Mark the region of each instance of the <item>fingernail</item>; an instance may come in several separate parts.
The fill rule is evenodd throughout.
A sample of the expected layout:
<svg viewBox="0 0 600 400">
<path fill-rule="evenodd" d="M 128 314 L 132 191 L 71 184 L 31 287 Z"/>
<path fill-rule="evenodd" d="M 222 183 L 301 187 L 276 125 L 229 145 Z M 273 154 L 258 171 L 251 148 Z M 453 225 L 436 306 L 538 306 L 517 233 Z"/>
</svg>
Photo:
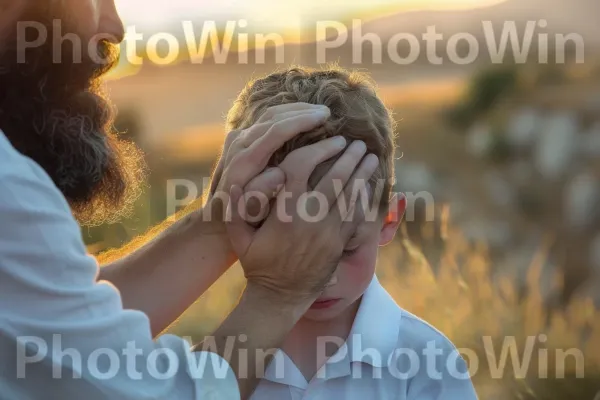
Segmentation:
<svg viewBox="0 0 600 400">
<path fill-rule="evenodd" d="M 270 184 L 274 186 L 278 185 L 278 184 L 283 182 L 285 178 L 285 174 L 284 173 L 280 168 L 275 167 L 272 167 L 268 168 L 264 171 L 263 176 L 267 176 L 270 181 Z"/>
<path fill-rule="evenodd" d="M 353 145 L 362 152 L 365 152 L 366 150 L 366 143 L 361 140 L 359 140 L 354 142 L 355 144 Z"/>
<path fill-rule="evenodd" d="M 375 154 L 371 153 L 366 157 L 365 162 L 371 163 L 375 166 L 378 165 L 379 161 L 379 159 Z"/>
<path fill-rule="evenodd" d="M 330 116 L 330 112 L 328 108 L 320 108 L 322 109 L 318 109 L 315 111 L 318 116 L 321 117 L 326 118 Z"/>
<path fill-rule="evenodd" d="M 345 147 L 347 142 L 345 138 L 342 136 L 336 136 L 333 140 L 334 144 L 338 147 L 343 148 Z"/>
</svg>

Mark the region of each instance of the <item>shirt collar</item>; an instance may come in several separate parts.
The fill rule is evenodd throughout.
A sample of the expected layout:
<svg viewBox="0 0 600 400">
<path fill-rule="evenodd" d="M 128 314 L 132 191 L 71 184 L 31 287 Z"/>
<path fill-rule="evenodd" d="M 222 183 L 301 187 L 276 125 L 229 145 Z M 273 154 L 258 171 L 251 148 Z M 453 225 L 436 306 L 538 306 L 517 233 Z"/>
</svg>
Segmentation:
<svg viewBox="0 0 600 400">
<path fill-rule="evenodd" d="M 264 378 L 269 381 L 289 386 L 293 386 L 304 390 L 308 387 L 308 383 L 300 371 L 286 353 L 279 348 L 275 353 L 273 358 L 266 369 Z"/>
</svg>

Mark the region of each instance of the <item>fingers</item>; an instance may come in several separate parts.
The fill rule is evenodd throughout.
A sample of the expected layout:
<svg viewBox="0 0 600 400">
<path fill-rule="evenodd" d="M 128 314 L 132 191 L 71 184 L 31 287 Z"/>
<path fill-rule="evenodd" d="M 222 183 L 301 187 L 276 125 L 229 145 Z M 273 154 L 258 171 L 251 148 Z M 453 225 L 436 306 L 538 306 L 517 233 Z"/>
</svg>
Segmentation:
<svg viewBox="0 0 600 400">
<path fill-rule="evenodd" d="M 340 227 L 339 233 L 339 237 L 344 247 L 345 247 L 348 242 L 355 234 L 360 224 L 365 221 L 365 216 L 364 212 L 365 206 L 362 199 L 359 198 L 356 202 L 351 205 L 346 216 L 343 220 Z M 336 217 L 336 222 L 339 221 Z"/>
<path fill-rule="evenodd" d="M 257 122 L 258 123 L 266 122 L 276 118 L 276 116 L 280 114 L 289 112 L 310 110 L 317 109 L 323 107 L 322 105 L 316 105 L 308 103 L 302 102 L 298 102 L 294 103 L 291 103 L 274 106 L 267 109 Z"/>
<path fill-rule="evenodd" d="M 235 130 L 228 133 L 225 140 L 223 147 L 222 153 L 214 171 L 212 177 L 209 195 L 212 196 L 216 191 L 221 179 L 223 173 L 224 167 L 228 159 L 229 149 L 231 145 L 240 135 L 241 131 Z"/>
<path fill-rule="evenodd" d="M 365 143 L 361 141 L 354 141 L 348 148 L 340 158 L 335 163 L 319 182 L 314 190 L 323 194 L 327 200 L 330 208 L 336 204 L 338 196 L 341 194 L 348 181 L 353 174 L 356 168 L 360 163 L 367 150 Z"/>
<path fill-rule="evenodd" d="M 230 200 L 227 209 L 226 220 L 226 229 L 232 246 L 238 257 L 245 255 L 252 241 L 253 235 L 253 228 L 247 224 L 245 215 L 246 211 L 244 206 L 243 191 L 240 186 L 235 185 L 231 187 L 230 196 Z"/>
<path fill-rule="evenodd" d="M 317 110 L 327 109 L 327 107 L 322 105 L 318 105 L 301 102 L 278 105 L 268 108 L 265 113 L 261 116 L 255 124 L 243 132 L 241 139 L 246 147 L 248 147 L 255 141 L 265 134 L 275 122 L 284 120 L 304 114 L 311 113 Z"/>
<path fill-rule="evenodd" d="M 358 168 L 337 199 L 336 207 L 330 214 L 337 224 L 341 224 L 341 236 L 345 238 L 349 238 L 358 225 L 365 220 L 365 216 L 370 220 L 377 217 L 376 213 L 378 212 L 380 199 L 377 194 L 381 192 L 377 187 L 373 188 L 369 187 L 369 180 L 380 164 L 378 157 L 373 154 L 369 154 L 363 160 Z M 372 207 L 369 210 L 369 194 L 371 198 Z"/>
<path fill-rule="evenodd" d="M 330 110 L 324 107 L 308 113 L 301 114 L 281 121 L 275 121 L 265 134 L 253 142 L 248 149 L 251 153 L 254 160 L 264 166 L 275 151 L 280 148 L 289 140 L 301 133 L 311 131 L 324 123 L 330 117 Z"/>
<path fill-rule="evenodd" d="M 346 139 L 341 136 L 329 138 L 313 144 L 302 147 L 291 152 L 279 166 L 285 174 L 286 178 L 286 182 L 285 186 L 286 190 L 295 194 L 306 192 L 309 178 L 316 166 L 338 154 L 346 147 Z"/>
<path fill-rule="evenodd" d="M 240 137 L 240 141 L 244 147 L 248 147 L 261 137 L 265 135 L 276 122 L 281 122 L 296 117 L 307 114 L 311 114 L 319 110 L 324 110 L 327 108 L 323 106 L 317 106 L 319 107 L 304 108 L 299 110 L 283 112 L 276 114 L 267 121 L 258 122 L 249 128 L 244 130 Z"/>
<path fill-rule="evenodd" d="M 360 204 L 365 211 L 368 206 L 368 200 L 370 196 L 373 201 L 379 203 L 381 199 L 373 198 L 377 194 L 376 192 L 378 188 L 369 186 L 369 180 L 379 165 L 379 158 L 373 154 L 370 154 L 365 157 L 351 179 L 346 185 L 342 195 L 337 198 L 339 204 L 349 204 L 348 209 L 351 209 L 356 206 L 359 200 L 362 202 Z M 379 187 L 380 182 L 378 182 Z"/>
<path fill-rule="evenodd" d="M 362 161 L 360 165 L 353 175 L 350 181 L 345 185 L 343 196 L 338 197 L 338 201 L 343 199 L 350 200 L 350 206 L 357 201 L 358 193 L 362 193 L 365 197 L 368 193 L 372 193 L 378 188 L 369 187 L 369 181 L 379 165 L 379 158 L 373 154 L 368 154 Z"/>
<path fill-rule="evenodd" d="M 252 220 L 246 221 L 251 223 L 261 221 L 268 215 L 269 209 L 269 204 L 272 199 L 276 197 L 285 182 L 285 173 L 279 168 L 270 168 L 250 181 L 244 190 L 244 199 L 247 209 L 247 215 Z"/>
<path fill-rule="evenodd" d="M 290 118 L 300 115 L 313 112 L 316 110 L 323 109 L 327 108 L 324 106 L 319 106 L 321 105 L 317 106 L 316 106 L 309 109 L 305 109 L 293 111 L 289 111 L 277 114 L 272 117 L 271 120 L 273 122 L 281 121 Z"/>
<path fill-rule="evenodd" d="M 240 136 L 234 140 L 228 153 L 224 168 L 224 175 L 227 175 L 226 182 L 223 183 L 223 189 L 228 191 L 231 186 L 236 185 L 241 187 L 245 187 L 251 179 L 258 175 L 266 166 L 273 153 L 285 144 L 288 140 L 302 132 L 309 131 L 322 124 L 330 116 L 328 108 L 322 108 L 315 111 L 299 115 L 280 121 L 271 124 L 266 133 L 256 140 L 247 148 L 239 149 L 236 144 L 241 142 Z"/>
</svg>

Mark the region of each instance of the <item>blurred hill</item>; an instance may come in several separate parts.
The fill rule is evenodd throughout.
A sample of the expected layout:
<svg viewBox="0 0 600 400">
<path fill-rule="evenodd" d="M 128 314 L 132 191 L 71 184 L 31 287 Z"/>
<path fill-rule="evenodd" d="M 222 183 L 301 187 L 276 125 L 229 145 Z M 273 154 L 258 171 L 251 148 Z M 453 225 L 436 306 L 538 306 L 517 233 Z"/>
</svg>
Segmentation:
<svg viewBox="0 0 600 400">
<path fill-rule="evenodd" d="M 391 36 L 399 30 L 410 32 L 419 32 L 423 30 L 423 26 L 435 25 L 440 33 L 452 35 L 461 32 L 476 32 L 481 30 L 481 21 L 490 21 L 500 25 L 506 21 L 514 21 L 521 24 L 527 21 L 537 21 L 544 19 L 548 21 L 548 28 L 544 30 L 549 33 L 567 33 L 574 32 L 580 34 L 593 45 L 597 45 L 600 41 L 600 29 L 596 17 L 600 11 L 600 4 L 595 0 L 575 0 L 567 2 L 560 0 L 511 0 L 488 7 L 456 11 L 421 11 L 397 14 L 376 20 L 365 25 L 385 37 Z"/>
<path fill-rule="evenodd" d="M 374 32 L 384 45 L 395 33 L 411 33 L 420 39 L 429 26 L 435 26 L 438 33 L 444 35 L 444 40 L 438 43 L 437 54 L 443 58 L 443 65 L 434 65 L 427 59 L 426 42 L 420 41 L 420 58 L 409 65 L 400 65 L 392 61 L 384 51 L 381 63 L 372 62 L 372 47 L 368 42 L 362 46 L 363 56 L 360 64 L 352 61 L 361 44 L 349 39 L 342 47 L 327 50 L 325 62 L 336 62 L 345 67 L 367 69 L 381 86 L 387 87 L 418 81 L 430 81 L 464 78 L 491 63 L 481 21 L 492 21 L 498 41 L 505 21 L 515 21 L 522 41 L 526 21 L 547 20 L 547 29 L 537 28 L 535 33 L 548 33 L 550 48 L 554 47 L 553 35 L 576 33 L 584 37 L 586 62 L 597 57 L 600 52 L 600 26 L 596 20 L 600 6 L 596 0 L 575 0 L 570 2 L 533 0 L 511 0 L 493 6 L 463 11 L 424 11 L 400 13 L 365 22 L 361 29 L 364 35 Z M 318 66 L 316 55 L 317 44 L 314 40 L 314 32 L 306 32 L 302 43 L 286 43 L 283 47 L 283 61 L 276 62 L 276 54 L 281 48 L 272 47 L 265 50 L 265 63 L 257 62 L 255 51 L 249 51 L 247 64 L 239 62 L 240 53 L 229 52 L 226 64 L 217 64 L 214 59 L 206 58 L 200 63 L 185 61 L 170 66 L 156 66 L 147 59 L 138 74 L 108 83 L 113 98 L 122 112 L 138 114 L 143 142 L 153 142 L 199 125 L 219 123 L 235 97 L 249 79 L 268 73 L 279 67 L 295 63 L 310 66 Z M 479 57 L 471 65 L 455 65 L 448 59 L 445 49 L 446 41 L 456 33 L 467 33 L 476 37 L 480 45 Z M 530 58 L 531 63 L 537 60 L 537 40 L 534 36 Z M 397 49 L 401 56 L 408 55 L 408 47 Z M 573 54 L 567 53 L 567 61 L 573 62 Z M 459 47 L 459 54 L 465 54 L 466 49 Z M 506 56 L 506 63 L 512 63 L 512 57 Z M 572 52 L 574 46 L 570 44 L 566 48 Z M 507 54 L 513 53 L 509 44 Z M 207 54 L 213 54 L 209 46 Z M 550 51 L 550 62 L 554 59 Z"/>
<path fill-rule="evenodd" d="M 398 72 L 419 76 L 434 74 L 453 74 L 463 75 L 490 63 L 490 52 L 486 40 L 491 40 L 499 44 L 506 23 L 508 28 L 513 22 L 517 29 L 519 44 L 523 43 L 528 22 L 544 20 L 548 23 L 545 28 L 536 26 L 532 40 L 529 61 L 534 63 L 538 58 L 538 34 L 548 34 L 549 56 L 550 64 L 554 60 L 555 40 L 556 35 L 579 34 L 584 40 L 586 57 L 595 58 L 600 52 L 600 28 L 595 17 L 600 11 L 600 4 L 594 0 L 576 0 L 569 2 L 557 0 L 510 0 L 496 5 L 468 10 L 420 11 L 400 13 L 365 22 L 360 30 L 364 36 L 374 32 L 384 45 L 397 33 L 408 33 L 414 35 L 421 40 L 421 54 L 417 61 L 410 65 L 398 65 L 384 55 L 382 63 L 370 63 L 371 45 L 367 42 L 364 46 L 364 58 L 362 64 L 375 74 L 379 74 L 379 80 L 386 82 L 393 79 Z M 456 65 L 448 60 L 446 46 L 450 37 L 460 34 L 469 34 L 475 37 L 479 44 L 479 55 L 474 63 L 467 65 Z M 443 36 L 436 48 L 436 53 L 444 60 L 442 65 L 434 65 L 428 59 L 425 41 L 421 39 L 429 27 L 435 27 L 435 32 Z M 328 61 L 338 61 L 346 66 L 352 64 L 352 47 L 356 48 L 360 43 L 349 43 L 338 49 L 328 50 Z M 485 36 L 483 21 L 489 21 L 493 27 L 495 38 Z M 410 47 L 404 40 L 398 48 L 398 53 L 404 57 L 408 56 Z M 508 63 L 513 62 L 511 44 L 508 44 L 504 62 Z M 469 52 L 463 40 L 458 46 L 458 54 L 464 56 Z M 567 54 L 574 51 L 574 47 L 572 43 L 566 46 Z M 301 54 L 312 54 L 308 49 L 302 49 Z M 304 56 L 303 61 L 311 62 Z"/>
</svg>

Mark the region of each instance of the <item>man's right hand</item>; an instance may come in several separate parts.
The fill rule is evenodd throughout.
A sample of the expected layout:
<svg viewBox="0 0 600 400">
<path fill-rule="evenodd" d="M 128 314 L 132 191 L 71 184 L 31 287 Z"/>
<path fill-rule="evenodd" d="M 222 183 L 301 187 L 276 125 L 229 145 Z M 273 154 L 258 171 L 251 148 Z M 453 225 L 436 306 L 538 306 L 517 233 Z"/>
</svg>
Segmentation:
<svg viewBox="0 0 600 400">
<path fill-rule="evenodd" d="M 244 206 L 243 191 L 238 185 L 232 188 L 230 208 L 231 221 L 228 225 L 228 231 L 235 250 L 239 258 L 251 290 L 259 290 L 279 304 L 297 306 L 298 319 L 322 292 L 337 266 L 347 242 L 354 232 L 363 214 L 353 204 L 349 204 L 354 183 L 368 181 L 378 166 L 378 158 L 371 154 L 365 157 L 366 145 L 359 141 L 353 142 L 317 185 L 312 193 L 308 191 L 308 180 L 316 166 L 331 157 L 335 150 L 345 146 L 345 140 L 341 137 L 329 139 L 329 148 L 323 142 L 301 148 L 289 154 L 280 167 L 286 175 L 286 183 L 276 199 L 277 208 L 272 210 L 260 229 L 251 228 L 244 217 Z M 319 202 L 316 196 L 319 196 L 327 202 Z"/>
</svg>

